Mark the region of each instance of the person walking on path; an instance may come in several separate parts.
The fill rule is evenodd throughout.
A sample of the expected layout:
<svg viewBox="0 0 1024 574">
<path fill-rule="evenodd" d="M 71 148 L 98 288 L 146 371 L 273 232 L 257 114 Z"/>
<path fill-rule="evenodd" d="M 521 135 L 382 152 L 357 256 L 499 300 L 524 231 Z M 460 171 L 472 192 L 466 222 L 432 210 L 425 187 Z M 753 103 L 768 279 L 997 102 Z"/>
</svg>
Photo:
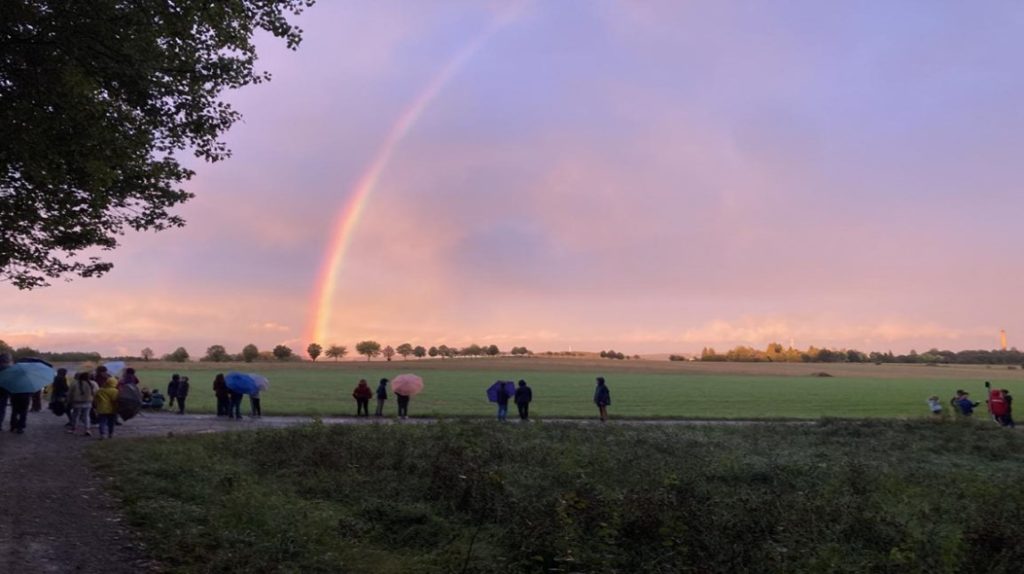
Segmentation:
<svg viewBox="0 0 1024 574">
<path fill-rule="evenodd" d="M 186 402 L 190 389 L 189 377 L 181 377 L 179 383 L 176 396 L 179 408 L 178 414 L 183 415 L 185 412 Z"/>
<path fill-rule="evenodd" d="M 70 385 L 68 402 L 72 409 L 73 427 L 66 432 L 77 435 L 80 428 L 85 436 L 91 436 L 89 429 L 89 414 L 92 408 L 97 389 L 89 372 L 81 372 L 76 375 L 74 383 Z"/>
<path fill-rule="evenodd" d="M 376 390 L 377 408 L 376 406 L 375 416 L 382 417 L 383 413 L 384 405 L 388 397 L 387 392 L 387 385 L 389 381 L 387 378 L 380 379 L 379 384 Z"/>
<path fill-rule="evenodd" d="M 498 407 L 497 416 L 498 421 L 503 422 L 507 420 L 508 403 L 511 398 L 507 388 L 511 383 L 502 382 L 498 386 L 496 396 L 496 402 Z"/>
<path fill-rule="evenodd" d="M 352 394 L 357 403 L 357 416 L 368 416 L 368 407 L 369 401 L 373 396 L 373 391 L 369 388 L 366 379 L 360 379 Z"/>
<path fill-rule="evenodd" d="M 395 393 L 397 402 L 398 412 L 398 416 L 402 419 L 406 419 L 408 415 L 408 407 L 410 400 L 410 396 L 397 393 Z"/>
<path fill-rule="evenodd" d="M 27 417 L 34 393 L 35 392 L 29 392 L 25 393 L 10 393 L 11 405 L 11 412 L 10 431 L 19 434 L 23 434 L 26 427 Z"/>
<path fill-rule="evenodd" d="M 525 421 L 529 420 L 529 406 L 532 399 L 532 390 L 527 384 L 525 380 L 518 380 L 518 387 L 515 391 L 514 401 L 517 406 L 521 421 Z"/>
<path fill-rule="evenodd" d="M 94 403 L 99 420 L 99 439 L 112 438 L 116 424 L 117 414 L 118 383 L 112 378 L 106 381 L 103 386 L 95 394 Z"/>
<path fill-rule="evenodd" d="M 605 422 L 608 417 L 607 412 L 607 408 L 611 403 L 610 392 L 603 377 L 597 377 L 596 380 L 597 384 L 594 396 L 594 401 L 598 408 L 601 422 Z"/>
<path fill-rule="evenodd" d="M 213 383 L 213 390 L 215 394 L 217 407 L 217 416 L 226 416 L 231 417 L 231 407 L 230 409 L 231 393 L 227 386 L 225 378 L 223 374 L 217 374 Z"/>
<path fill-rule="evenodd" d="M 180 375 L 176 373 L 172 375 L 167 387 L 168 405 L 168 409 L 173 409 L 175 404 L 180 383 Z"/>
<path fill-rule="evenodd" d="M 67 368 L 59 368 L 51 384 L 50 397 L 50 410 L 57 414 L 65 414 L 68 420 L 65 426 L 70 429 L 73 426 L 72 417 L 72 410 L 68 401 L 69 384 L 67 380 Z"/>
</svg>

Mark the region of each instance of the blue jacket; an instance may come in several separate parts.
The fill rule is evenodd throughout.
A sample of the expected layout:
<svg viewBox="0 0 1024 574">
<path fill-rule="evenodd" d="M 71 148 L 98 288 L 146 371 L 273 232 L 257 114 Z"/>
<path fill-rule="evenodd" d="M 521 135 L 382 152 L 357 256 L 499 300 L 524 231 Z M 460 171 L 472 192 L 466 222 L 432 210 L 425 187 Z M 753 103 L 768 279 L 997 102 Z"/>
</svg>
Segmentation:
<svg viewBox="0 0 1024 574">
<path fill-rule="evenodd" d="M 386 387 L 386 383 L 380 384 L 376 390 L 376 398 L 379 399 L 386 400 L 388 397 Z"/>
<path fill-rule="evenodd" d="M 606 385 L 599 385 L 595 391 L 594 397 L 594 401 L 598 406 L 607 405 L 611 405 L 610 391 Z"/>
</svg>

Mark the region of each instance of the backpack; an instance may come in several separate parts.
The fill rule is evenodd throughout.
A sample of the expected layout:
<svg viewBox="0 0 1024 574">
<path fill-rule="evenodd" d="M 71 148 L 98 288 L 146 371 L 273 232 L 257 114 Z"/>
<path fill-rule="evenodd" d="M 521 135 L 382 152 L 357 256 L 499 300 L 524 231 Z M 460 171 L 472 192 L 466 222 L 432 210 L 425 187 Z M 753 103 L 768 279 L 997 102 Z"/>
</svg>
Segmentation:
<svg viewBox="0 0 1024 574">
<path fill-rule="evenodd" d="M 989 392 L 989 408 L 992 415 L 997 416 L 1005 416 L 1007 413 L 1007 405 L 1005 399 L 1001 390 L 994 389 Z"/>
<path fill-rule="evenodd" d="M 51 401 L 49 404 L 49 408 L 55 416 L 62 416 L 66 414 L 66 407 L 65 402 L 61 401 Z"/>
</svg>

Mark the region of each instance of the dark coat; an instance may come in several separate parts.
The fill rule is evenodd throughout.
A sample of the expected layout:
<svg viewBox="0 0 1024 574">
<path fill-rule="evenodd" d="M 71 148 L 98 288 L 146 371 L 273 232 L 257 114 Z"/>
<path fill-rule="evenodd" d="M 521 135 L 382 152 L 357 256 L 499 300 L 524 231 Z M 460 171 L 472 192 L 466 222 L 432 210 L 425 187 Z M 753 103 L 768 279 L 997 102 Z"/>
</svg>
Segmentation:
<svg viewBox="0 0 1024 574">
<path fill-rule="evenodd" d="M 380 400 L 387 400 L 388 396 L 387 392 L 386 383 L 384 384 L 380 384 L 376 390 L 376 398 Z"/>
<path fill-rule="evenodd" d="M 167 393 L 168 397 L 172 398 L 176 398 L 180 384 L 180 380 L 177 381 L 172 379 L 169 383 L 167 387 Z"/>
<path fill-rule="evenodd" d="M 369 400 L 373 396 L 373 392 L 366 383 L 360 383 L 355 389 L 351 395 L 356 399 L 362 399 Z"/>
<path fill-rule="evenodd" d="M 532 390 L 527 386 L 521 386 L 516 389 L 515 394 L 514 402 L 517 404 L 529 404 L 532 400 Z"/>
<path fill-rule="evenodd" d="M 190 388 L 190 382 L 183 380 L 181 380 L 178 385 L 176 397 L 179 398 L 187 398 Z"/>
<path fill-rule="evenodd" d="M 596 405 L 601 406 L 606 406 L 611 404 L 610 391 L 606 385 L 599 385 L 595 391 L 594 397 L 594 401 Z"/>
<path fill-rule="evenodd" d="M 215 395 L 219 398 L 228 398 L 230 395 L 230 391 L 225 382 L 220 380 L 215 379 L 213 384 L 213 388 Z"/>
</svg>

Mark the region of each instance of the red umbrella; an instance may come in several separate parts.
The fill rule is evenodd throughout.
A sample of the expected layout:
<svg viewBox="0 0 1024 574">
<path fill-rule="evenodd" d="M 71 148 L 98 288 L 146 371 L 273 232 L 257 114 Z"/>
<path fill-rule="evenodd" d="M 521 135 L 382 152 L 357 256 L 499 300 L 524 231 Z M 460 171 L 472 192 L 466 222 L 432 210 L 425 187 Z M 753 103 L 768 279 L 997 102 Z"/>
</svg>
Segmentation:
<svg viewBox="0 0 1024 574">
<path fill-rule="evenodd" d="M 417 394 L 422 391 L 424 386 L 422 378 L 413 374 L 403 374 L 397 376 L 391 381 L 392 391 L 398 395 L 412 396 Z"/>
</svg>

